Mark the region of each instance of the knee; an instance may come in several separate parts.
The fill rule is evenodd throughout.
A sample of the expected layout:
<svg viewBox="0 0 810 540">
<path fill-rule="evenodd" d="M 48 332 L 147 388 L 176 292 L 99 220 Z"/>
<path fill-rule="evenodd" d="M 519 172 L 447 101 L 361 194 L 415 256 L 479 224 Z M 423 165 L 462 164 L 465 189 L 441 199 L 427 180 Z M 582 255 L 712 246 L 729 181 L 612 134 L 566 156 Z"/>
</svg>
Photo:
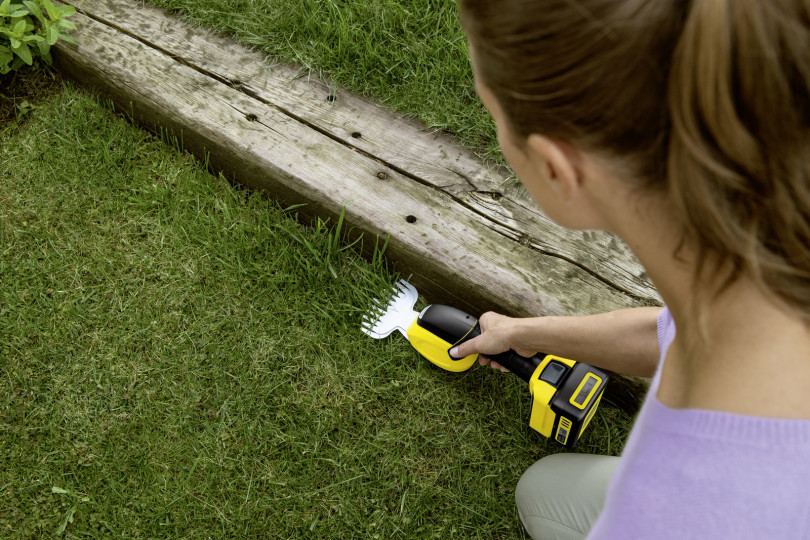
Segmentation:
<svg viewBox="0 0 810 540">
<path fill-rule="evenodd" d="M 521 521 L 528 534 L 535 540 L 546 539 L 569 539 L 582 538 L 585 536 L 570 528 L 571 516 L 566 516 L 564 509 L 560 505 L 559 494 L 557 488 L 560 460 L 557 454 L 540 459 L 524 472 L 517 484 L 515 492 L 516 503 Z"/>
<path fill-rule="evenodd" d="M 521 477 L 516 487 L 515 496 L 519 515 L 528 533 L 535 539 L 562 539 L 571 540 L 584 538 L 598 515 L 604 502 L 604 493 L 618 459 L 580 454 L 557 454 L 543 458 L 531 466 Z"/>
<path fill-rule="evenodd" d="M 529 511 L 534 508 L 543 508 L 554 499 L 557 484 L 565 479 L 560 477 L 566 476 L 564 462 L 567 455 L 557 454 L 542 458 L 527 469 L 518 481 L 515 493 L 516 502 L 519 509 L 523 508 Z"/>
</svg>

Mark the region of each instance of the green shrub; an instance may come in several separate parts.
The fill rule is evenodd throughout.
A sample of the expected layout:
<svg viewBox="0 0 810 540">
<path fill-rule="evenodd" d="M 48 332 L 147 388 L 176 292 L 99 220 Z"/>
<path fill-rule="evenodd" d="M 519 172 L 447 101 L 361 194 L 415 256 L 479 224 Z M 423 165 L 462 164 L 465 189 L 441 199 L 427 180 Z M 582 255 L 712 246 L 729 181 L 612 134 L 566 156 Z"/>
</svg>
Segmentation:
<svg viewBox="0 0 810 540">
<path fill-rule="evenodd" d="M 64 34 L 68 30 L 75 30 L 76 26 L 65 18 L 72 16 L 77 11 L 71 6 L 56 6 L 49 0 L 25 0 L 20 4 L 12 4 L 10 0 L 3 0 L 0 4 L 0 75 L 16 70 L 24 64 L 32 65 L 37 58 L 42 58 L 47 64 L 51 64 L 50 48 L 59 38 L 75 44 L 74 39 Z"/>
</svg>

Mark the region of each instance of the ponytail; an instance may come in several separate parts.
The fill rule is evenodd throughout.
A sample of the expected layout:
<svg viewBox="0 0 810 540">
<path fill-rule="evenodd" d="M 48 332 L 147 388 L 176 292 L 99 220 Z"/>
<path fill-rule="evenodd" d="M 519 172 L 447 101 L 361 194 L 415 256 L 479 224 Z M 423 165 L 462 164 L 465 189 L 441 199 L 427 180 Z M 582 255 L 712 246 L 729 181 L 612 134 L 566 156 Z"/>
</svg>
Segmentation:
<svg viewBox="0 0 810 540">
<path fill-rule="evenodd" d="M 673 56 L 669 82 L 669 106 L 671 121 L 667 167 L 669 196 L 685 217 L 685 240 L 698 250 L 698 283 L 708 283 L 717 294 L 742 274 L 750 275 L 760 288 L 781 305 L 790 307 L 810 321 L 810 2 L 799 0 L 694 0 Z"/>
</svg>

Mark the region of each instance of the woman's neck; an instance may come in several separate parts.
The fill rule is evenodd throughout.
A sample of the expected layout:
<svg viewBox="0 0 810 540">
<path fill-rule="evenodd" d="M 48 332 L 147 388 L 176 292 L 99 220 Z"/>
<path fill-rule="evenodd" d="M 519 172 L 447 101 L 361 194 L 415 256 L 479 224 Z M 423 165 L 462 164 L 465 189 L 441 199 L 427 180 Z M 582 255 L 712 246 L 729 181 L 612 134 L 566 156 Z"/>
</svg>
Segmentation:
<svg viewBox="0 0 810 540">
<path fill-rule="evenodd" d="M 720 294 L 713 296 L 711 286 L 694 280 L 696 258 L 693 251 L 683 244 L 680 234 L 670 225 L 662 209 L 647 213 L 644 224 L 628 225 L 622 236 L 639 258 L 671 311 L 677 327 L 677 335 L 668 352 L 658 396 L 665 404 L 677 408 L 699 408 L 759 416 L 810 419 L 810 400 L 806 400 L 806 381 L 810 380 L 810 330 L 802 318 L 776 303 L 747 276 L 741 276 Z M 695 294 L 707 295 L 698 304 L 694 302 Z M 700 306 L 702 317 L 695 316 L 695 305 Z"/>
</svg>

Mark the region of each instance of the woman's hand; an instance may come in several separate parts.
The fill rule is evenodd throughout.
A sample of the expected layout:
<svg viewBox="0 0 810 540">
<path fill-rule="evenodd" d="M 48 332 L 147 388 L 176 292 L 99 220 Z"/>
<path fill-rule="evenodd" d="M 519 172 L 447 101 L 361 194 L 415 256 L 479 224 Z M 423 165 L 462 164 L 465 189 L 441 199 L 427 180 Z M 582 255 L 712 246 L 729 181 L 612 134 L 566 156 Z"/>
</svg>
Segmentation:
<svg viewBox="0 0 810 540">
<path fill-rule="evenodd" d="M 481 335 L 463 343 L 451 351 L 451 357 L 462 358 L 477 353 L 479 354 L 479 364 L 484 366 L 489 363 L 492 368 L 505 372 L 510 371 L 486 356 L 501 353 L 512 349 L 520 355 L 528 357 L 533 356 L 537 352 L 525 349 L 515 342 L 514 332 L 518 319 L 491 312 L 486 312 L 479 319 L 481 330 Z"/>
</svg>

